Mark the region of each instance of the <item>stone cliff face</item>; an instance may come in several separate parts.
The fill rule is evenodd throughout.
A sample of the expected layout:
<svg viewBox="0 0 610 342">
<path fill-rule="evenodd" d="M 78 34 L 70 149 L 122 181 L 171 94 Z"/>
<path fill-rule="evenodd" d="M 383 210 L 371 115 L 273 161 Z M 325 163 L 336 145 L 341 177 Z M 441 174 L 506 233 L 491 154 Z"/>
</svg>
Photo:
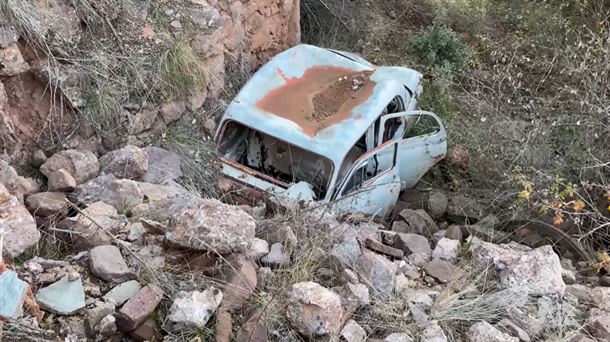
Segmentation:
<svg viewBox="0 0 610 342">
<path fill-rule="evenodd" d="M 89 149 L 98 154 L 105 150 L 101 141 L 83 122 L 80 115 L 90 101 L 91 94 L 100 91 L 95 86 L 101 78 L 105 84 L 123 83 L 112 78 L 121 72 L 112 68 L 124 60 L 153 60 L 145 67 L 148 74 L 138 89 L 119 89 L 125 94 L 115 115 L 126 128 L 129 142 L 142 142 L 144 137 L 150 137 L 181 116 L 185 109 L 195 111 L 204 103 L 231 94 L 224 91 L 227 77 L 234 73 L 248 74 L 279 52 L 300 42 L 299 0 L 225 0 L 149 1 L 147 5 L 135 0 L 123 1 L 133 5 L 129 10 L 113 6 L 113 0 L 102 0 L 92 9 L 73 7 L 76 2 L 65 0 L 29 1 L 13 2 L 13 6 L 21 6 L 10 13 L 2 13 L 0 20 L 0 153 L 14 164 L 25 166 L 30 162 L 32 151 L 40 149 L 48 153 L 67 148 Z M 201 89 L 195 89 L 189 99 L 180 99 L 183 103 L 159 95 L 155 61 L 165 46 L 177 41 L 186 41 L 195 53 L 197 62 L 206 73 L 207 84 Z M 16 15 L 19 11 L 27 13 L 32 22 L 26 23 Z M 167 115 L 168 102 L 171 108 L 179 108 Z M 135 94 L 147 94 L 138 98 Z"/>
</svg>

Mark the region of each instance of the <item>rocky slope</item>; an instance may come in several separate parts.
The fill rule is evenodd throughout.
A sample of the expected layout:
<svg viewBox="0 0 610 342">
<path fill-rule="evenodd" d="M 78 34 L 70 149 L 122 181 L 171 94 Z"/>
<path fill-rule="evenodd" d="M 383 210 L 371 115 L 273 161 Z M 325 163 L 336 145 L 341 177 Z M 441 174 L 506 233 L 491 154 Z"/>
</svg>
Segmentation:
<svg viewBox="0 0 610 342">
<path fill-rule="evenodd" d="M 323 209 L 303 204 L 278 210 L 279 201 L 256 207 L 232 206 L 213 199 L 204 199 L 183 189 L 174 181 L 181 176 L 181 159 L 164 149 L 127 146 L 98 158 L 91 153 L 67 150 L 56 153 L 43 163 L 39 169 L 49 177 L 49 186 L 42 193 L 36 182 L 18 175 L 8 163 L 1 164 L 0 209 L 4 261 L 0 269 L 0 331 L 6 341 L 41 340 L 116 340 L 125 337 L 135 340 L 188 340 L 195 337 L 225 341 L 291 341 L 305 338 L 320 340 L 340 338 L 347 341 L 533 341 L 537 340 L 604 341 L 610 336 L 610 285 L 608 276 L 599 278 L 587 263 L 559 257 L 550 245 L 534 248 L 513 242 L 504 245 L 487 242 L 493 219 L 480 204 L 458 195 L 435 192 L 418 201 L 408 201 L 405 194 L 390 226 L 364 221 L 339 221 Z"/>
<path fill-rule="evenodd" d="M 123 1 L 107 0 L 96 2 L 63 0 L 41 1 L 17 1 L 9 0 L 0 8 L 0 152 L 15 164 L 25 166 L 35 160 L 33 153 L 48 153 L 76 147 L 99 153 L 105 148 L 129 141 L 140 144 L 162 131 L 186 112 L 199 110 L 208 97 L 215 99 L 226 92 L 226 73 L 246 73 L 262 64 L 271 56 L 300 41 L 298 1 L 241 1 L 237 0 L 147 1 Z M 199 68 L 202 80 L 189 79 Z"/>
</svg>

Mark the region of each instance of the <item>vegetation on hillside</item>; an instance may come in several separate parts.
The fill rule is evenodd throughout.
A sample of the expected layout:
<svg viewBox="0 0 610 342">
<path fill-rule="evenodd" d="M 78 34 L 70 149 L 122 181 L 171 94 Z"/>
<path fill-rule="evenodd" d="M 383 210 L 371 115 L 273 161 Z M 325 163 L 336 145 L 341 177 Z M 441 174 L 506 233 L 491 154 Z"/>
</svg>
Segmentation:
<svg viewBox="0 0 610 342">
<path fill-rule="evenodd" d="M 435 186 L 473 195 L 505 215 L 540 216 L 575 234 L 595 248 L 607 245 L 610 226 L 610 96 L 610 1 L 548 0 L 535 1 L 461 0 L 397 0 L 378 2 L 359 1 L 334 3 L 321 0 L 302 0 L 302 28 L 305 42 L 357 52 L 379 64 L 406 65 L 425 73 L 425 91 L 419 102 L 421 108 L 435 111 L 444 119 L 448 129 L 450 146 L 463 145 L 470 151 L 470 166 L 467 172 L 448 169 L 443 177 L 427 178 Z"/>
</svg>

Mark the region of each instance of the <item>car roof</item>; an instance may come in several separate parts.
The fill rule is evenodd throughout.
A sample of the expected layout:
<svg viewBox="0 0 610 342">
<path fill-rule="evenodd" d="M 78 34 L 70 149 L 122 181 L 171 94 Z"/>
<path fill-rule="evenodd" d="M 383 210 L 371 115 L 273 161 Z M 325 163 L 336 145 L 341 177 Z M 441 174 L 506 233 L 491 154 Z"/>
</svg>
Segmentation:
<svg viewBox="0 0 610 342">
<path fill-rule="evenodd" d="M 302 44 L 289 49 L 276 56 L 256 72 L 231 103 L 226 111 L 222 121 L 234 120 L 259 131 L 331 159 L 338 166 L 347 154 L 375 120 L 395 95 L 408 89 L 412 93 L 416 93 L 421 74 L 411 69 L 400 67 L 378 67 L 352 54 Z"/>
</svg>

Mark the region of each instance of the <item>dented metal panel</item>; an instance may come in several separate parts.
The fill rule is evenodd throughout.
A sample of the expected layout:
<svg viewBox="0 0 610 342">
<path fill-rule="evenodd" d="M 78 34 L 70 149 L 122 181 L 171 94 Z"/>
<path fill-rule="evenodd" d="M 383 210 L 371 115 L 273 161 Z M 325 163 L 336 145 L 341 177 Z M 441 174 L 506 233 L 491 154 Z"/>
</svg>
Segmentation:
<svg viewBox="0 0 610 342">
<path fill-rule="evenodd" d="M 392 67 L 374 67 L 353 61 L 325 49 L 307 45 L 299 45 L 288 50 L 275 57 L 255 74 L 229 106 L 219 126 L 221 128 L 225 120 L 235 120 L 248 126 L 256 128 L 272 136 L 329 158 L 338 165 L 360 137 L 374 121 L 393 97 L 405 91 L 405 82 L 409 82 L 409 87 L 415 87 L 422 75 L 412 69 Z M 334 77 L 348 77 L 368 73 L 367 82 L 356 93 L 357 100 L 349 99 L 348 103 L 338 103 L 339 110 L 317 127 L 315 122 L 308 124 L 303 123 L 313 106 L 313 93 L 324 88 Z M 305 89 L 300 100 L 296 95 L 295 112 L 290 114 L 291 101 L 282 101 L 282 107 L 276 103 L 271 104 L 270 98 L 279 99 L 287 94 L 290 96 L 295 95 L 304 87 L 311 87 L 315 89 Z M 297 109 L 304 109 L 300 114 Z M 333 77 L 326 78 L 326 74 Z M 401 76 L 396 78 L 393 74 Z M 312 79 L 317 82 L 310 83 Z"/>
</svg>

